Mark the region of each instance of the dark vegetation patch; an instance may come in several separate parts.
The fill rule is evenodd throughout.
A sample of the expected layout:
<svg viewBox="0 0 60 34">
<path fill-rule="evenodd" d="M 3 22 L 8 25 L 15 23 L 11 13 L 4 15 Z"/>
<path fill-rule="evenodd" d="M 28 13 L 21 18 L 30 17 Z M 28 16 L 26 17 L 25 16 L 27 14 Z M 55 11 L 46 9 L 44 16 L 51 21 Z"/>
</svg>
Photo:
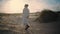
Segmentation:
<svg viewBox="0 0 60 34">
<path fill-rule="evenodd" d="M 60 17 L 59 18 L 60 13 L 59 11 L 55 12 L 51 10 L 42 10 L 39 15 L 39 17 L 37 17 L 35 21 L 42 23 L 47 23 L 51 22 L 49 23 L 53 22 L 60 21 L 60 18 L 59 20 Z"/>
</svg>

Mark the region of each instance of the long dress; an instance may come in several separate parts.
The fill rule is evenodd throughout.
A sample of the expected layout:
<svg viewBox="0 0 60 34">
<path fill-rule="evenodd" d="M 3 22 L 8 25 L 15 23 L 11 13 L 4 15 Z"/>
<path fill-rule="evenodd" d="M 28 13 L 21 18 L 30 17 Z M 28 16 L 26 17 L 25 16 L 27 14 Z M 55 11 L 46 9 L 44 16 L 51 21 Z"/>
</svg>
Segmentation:
<svg viewBox="0 0 60 34">
<path fill-rule="evenodd" d="M 28 17 L 29 19 L 29 9 L 28 8 L 24 8 L 23 10 L 22 21 L 22 22 L 24 26 L 28 25 L 29 21 Z"/>
</svg>

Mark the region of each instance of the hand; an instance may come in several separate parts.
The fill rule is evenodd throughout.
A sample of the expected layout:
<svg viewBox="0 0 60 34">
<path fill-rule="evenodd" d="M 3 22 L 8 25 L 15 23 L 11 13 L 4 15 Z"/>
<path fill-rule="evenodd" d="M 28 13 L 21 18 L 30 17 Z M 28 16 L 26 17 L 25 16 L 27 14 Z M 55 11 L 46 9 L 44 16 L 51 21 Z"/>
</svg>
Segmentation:
<svg viewBox="0 0 60 34">
<path fill-rule="evenodd" d="M 29 16 L 26 17 L 29 18 Z"/>
</svg>

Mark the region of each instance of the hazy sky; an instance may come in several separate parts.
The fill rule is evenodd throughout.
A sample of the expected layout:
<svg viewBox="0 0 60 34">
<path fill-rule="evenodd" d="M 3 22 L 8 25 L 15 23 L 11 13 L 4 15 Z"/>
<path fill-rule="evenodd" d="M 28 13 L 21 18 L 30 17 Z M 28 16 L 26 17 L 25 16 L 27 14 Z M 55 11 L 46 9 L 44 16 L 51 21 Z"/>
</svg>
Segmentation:
<svg viewBox="0 0 60 34">
<path fill-rule="evenodd" d="M 29 4 L 29 6 L 30 12 L 34 12 L 43 10 L 44 9 L 56 10 L 56 11 L 60 10 L 60 0 L 0 0 L 0 13 L 22 13 L 23 7 L 24 9 L 24 4 L 27 4 L 25 3 Z"/>
</svg>

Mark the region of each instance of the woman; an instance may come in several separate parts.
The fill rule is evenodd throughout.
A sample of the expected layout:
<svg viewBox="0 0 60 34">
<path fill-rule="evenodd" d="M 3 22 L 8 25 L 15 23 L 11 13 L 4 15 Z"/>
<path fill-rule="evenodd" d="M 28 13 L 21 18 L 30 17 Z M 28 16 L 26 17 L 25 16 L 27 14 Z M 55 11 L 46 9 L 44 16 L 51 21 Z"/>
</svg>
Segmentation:
<svg viewBox="0 0 60 34">
<path fill-rule="evenodd" d="M 24 21 L 22 21 L 25 27 L 25 29 L 26 31 L 29 27 L 28 23 L 29 23 L 28 17 L 29 19 L 29 13 L 28 4 L 25 4 L 23 11 L 23 18 L 22 16 L 23 20 Z"/>
</svg>

